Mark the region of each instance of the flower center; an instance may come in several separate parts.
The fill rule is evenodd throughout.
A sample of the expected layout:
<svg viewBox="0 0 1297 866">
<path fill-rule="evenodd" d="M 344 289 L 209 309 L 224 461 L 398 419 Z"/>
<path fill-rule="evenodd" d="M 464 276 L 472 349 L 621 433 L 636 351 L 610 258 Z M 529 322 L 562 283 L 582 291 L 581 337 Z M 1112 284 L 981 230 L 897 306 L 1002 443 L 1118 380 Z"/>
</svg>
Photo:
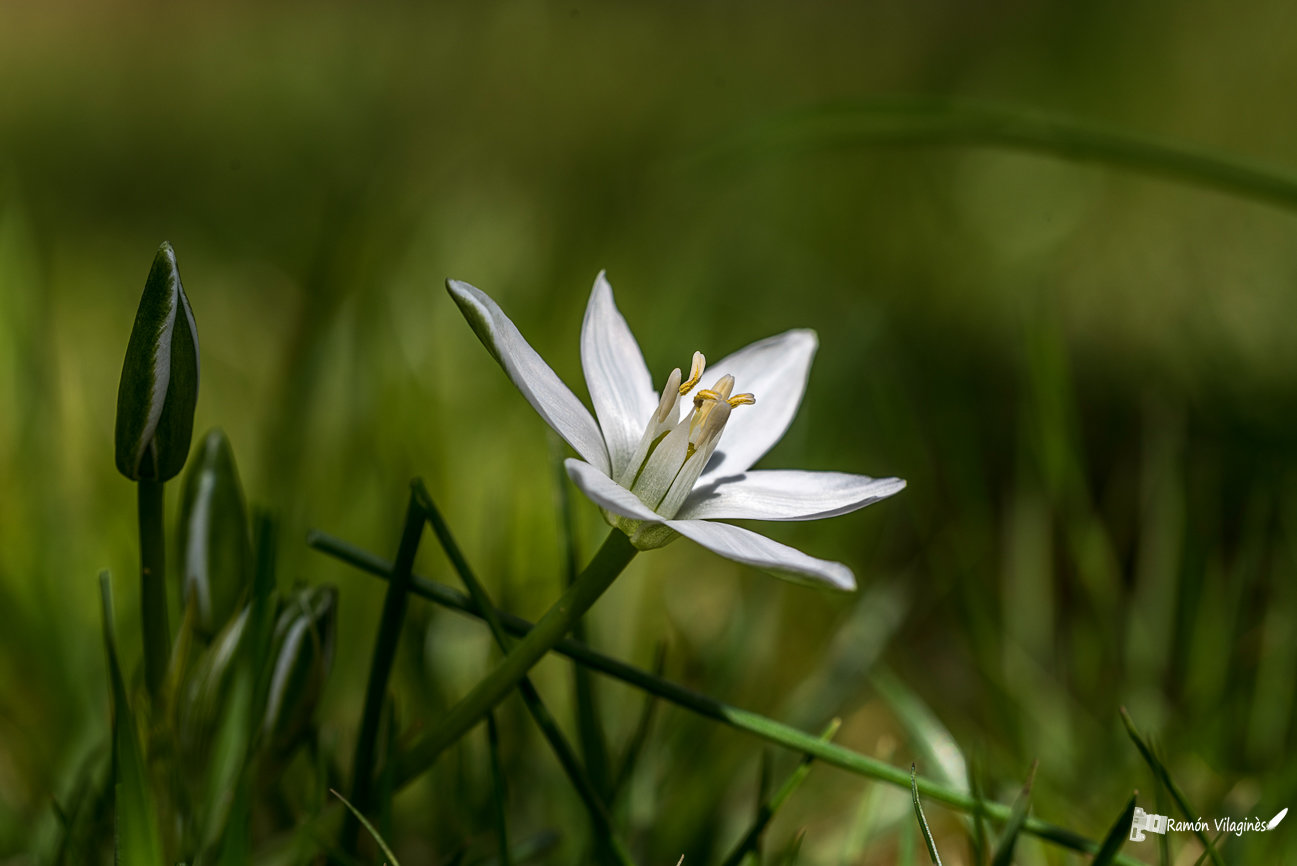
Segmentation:
<svg viewBox="0 0 1297 866">
<path fill-rule="evenodd" d="M 742 405 L 755 403 L 755 396 L 749 393 L 733 394 L 735 379 L 727 374 L 719 378 L 711 388 L 699 389 L 693 397 L 692 408 L 683 418 L 679 417 L 679 403 L 699 384 L 705 368 L 705 358 L 701 352 L 694 352 L 689 378 L 682 382 L 682 371 L 677 367 L 669 376 L 657 409 L 649 419 L 636 452 L 615 480 L 663 517 L 674 517 L 713 454 L 732 410 Z"/>
</svg>

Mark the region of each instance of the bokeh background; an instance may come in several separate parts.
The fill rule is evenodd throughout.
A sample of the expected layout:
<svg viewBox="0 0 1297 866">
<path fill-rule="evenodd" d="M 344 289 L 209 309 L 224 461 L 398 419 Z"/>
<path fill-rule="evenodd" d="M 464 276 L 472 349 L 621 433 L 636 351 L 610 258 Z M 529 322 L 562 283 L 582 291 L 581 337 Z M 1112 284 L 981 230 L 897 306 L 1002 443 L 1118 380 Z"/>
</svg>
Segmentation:
<svg viewBox="0 0 1297 866">
<path fill-rule="evenodd" d="M 120 362 L 153 250 L 173 242 L 200 330 L 203 371 L 196 431 L 219 424 L 233 441 L 248 497 L 278 517 L 281 581 L 335 582 L 341 590 L 338 658 L 318 718 L 345 767 L 355 732 L 382 587 L 305 548 L 307 528 L 320 527 L 390 557 L 410 476 L 424 477 L 476 568 L 506 607 L 535 617 L 562 581 L 553 453 L 546 429 L 472 336 L 441 286 L 449 275 L 488 290 L 579 395 L 578 326 L 591 281 L 605 267 L 658 382 L 698 348 L 715 357 L 789 326 L 816 328 L 822 343 L 799 419 L 763 464 L 905 476 L 909 489 L 865 512 L 820 523 L 766 526 L 772 536 L 852 566 L 862 590 L 848 597 L 787 586 L 683 543 L 640 557 L 593 614 L 592 641 L 644 666 L 665 641 L 667 674 L 718 697 L 815 730 L 840 715 L 840 743 L 963 785 L 970 765 L 988 794 L 1011 799 L 1036 758 L 1035 814 L 1099 838 L 1136 787 L 1146 810 L 1170 812 L 1117 716 L 1127 706 L 1203 817 L 1268 817 L 1294 800 L 1293 684 L 1297 674 L 1297 339 L 1297 216 L 1290 207 L 1111 165 L 964 141 L 880 143 L 814 132 L 824 105 L 852 112 L 898 94 L 974 100 L 1154 137 L 1280 170 L 1297 169 L 1292 4 L 750 3 L 594 4 L 574 1 L 455 5 L 11 3 L 0 14 L 0 863 L 29 863 L 55 833 L 54 800 L 106 734 L 107 698 L 95 574 L 114 570 L 126 659 L 137 659 L 134 489 L 113 470 L 112 431 Z M 644 863 L 713 862 L 743 832 L 753 808 L 761 744 L 663 706 L 621 817 Z M 890 863 L 915 844 L 906 794 L 820 768 L 770 829 L 774 849 L 805 827 L 802 863 Z M 491 833 L 485 748 L 477 736 L 399 803 L 391 837 L 406 862 L 425 863 Z M 401 725 L 427 724 L 493 659 L 484 629 L 415 604 L 394 683 Z M 513 829 L 520 835 L 559 831 L 558 863 L 578 855 L 585 830 L 579 805 L 517 702 L 502 717 Z M 611 743 L 624 744 L 640 710 L 636 694 L 610 682 L 600 690 Z M 1231 862 L 1257 862 L 1293 848 L 1289 828 L 1228 841 Z M 928 812 L 947 862 L 968 862 L 962 822 L 934 805 Z M 537 674 L 549 702 L 569 721 L 569 668 L 547 660 Z M 603 532 L 596 508 L 578 501 L 581 551 L 588 556 Z M 1200 850 L 1185 833 L 1171 838 L 1173 862 L 1194 862 Z M 1021 862 L 1070 862 L 1024 840 Z M 430 541 L 419 570 L 452 579 Z M 1155 844 L 1127 849 L 1153 862 Z"/>
</svg>

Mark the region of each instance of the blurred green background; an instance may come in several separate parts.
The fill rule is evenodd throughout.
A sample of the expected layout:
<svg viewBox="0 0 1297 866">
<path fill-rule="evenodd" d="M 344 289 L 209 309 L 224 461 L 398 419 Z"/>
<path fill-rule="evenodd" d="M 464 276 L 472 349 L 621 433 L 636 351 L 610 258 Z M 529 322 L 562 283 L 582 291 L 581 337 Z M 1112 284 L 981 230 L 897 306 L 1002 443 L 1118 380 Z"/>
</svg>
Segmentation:
<svg viewBox="0 0 1297 866">
<path fill-rule="evenodd" d="M 1127 705 L 1203 817 L 1268 817 L 1294 800 L 1293 683 L 1297 676 L 1297 339 L 1297 216 L 1289 209 L 1107 165 L 969 144 L 878 146 L 814 135 L 815 109 L 902 94 L 981 100 L 1175 141 L 1244 160 L 1297 168 L 1292 4 L 936 3 L 500 4 L 5 4 L 0 15 L 0 862 L 17 863 L 54 829 L 51 803 L 108 727 L 95 573 L 114 570 L 125 659 L 138 659 L 134 491 L 112 468 L 112 430 L 120 362 L 154 248 L 173 242 L 200 331 L 203 371 L 196 431 L 220 424 L 232 439 L 248 496 L 280 520 L 280 581 L 336 582 L 341 592 L 338 658 L 318 719 L 340 756 L 350 755 L 381 596 L 379 585 L 305 548 L 306 529 L 317 526 L 390 557 L 410 476 L 424 476 L 474 565 L 506 608 L 537 616 L 561 582 L 553 466 L 545 428 L 476 341 L 441 286 L 452 275 L 491 292 L 554 368 L 583 396 L 576 339 L 589 286 L 604 267 L 658 382 L 699 348 L 713 358 L 789 326 L 816 328 L 822 344 L 798 421 L 763 464 L 903 476 L 910 487 L 894 500 L 834 521 L 757 528 L 857 571 L 861 593 L 841 597 L 783 585 L 682 542 L 640 558 L 593 614 L 594 643 L 645 666 L 666 640 L 668 674 L 716 696 L 815 730 L 842 715 L 841 743 L 939 777 L 971 761 L 989 795 L 1010 799 L 1038 757 L 1035 814 L 1099 838 L 1135 787 L 1146 810 L 1169 813 L 1116 714 Z M 713 862 L 744 830 L 755 795 L 759 743 L 663 707 L 623 818 L 644 863 Z M 777 847 L 805 826 L 804 863 L 891 862 L 913 831 L 905 796 L 820 768 L 770 830 Z M 478 734 L 400 804 L 393 840 L 407 862 L 425 862 L 491 830 L 486 755 Z M 481 627 L 414 604 L 394 685 L 401 725 L 427 725 L 494 657 Z M 559 829 L 570 852 L 584 833 L 580 807 L 517 703 L 509 702 L 503 731 L 516 833 Z M 635 693 L 611 683 L 601 690 L 611 740 L 624 743 L 639 711 Z M 1228 841 L 1231 862 L 1253 862 L 1289 849 L 1289 828 Z M 968 857 L 957 819 L 935 806 L 928 812 L 948 863 Z M 561 718 L 569 718 L 568 667 L 547 660 L 537 678 Z M 595 508 L 579 501 L 584 557 L 604 532 Z M 422 573 L 451 579 L 431 541 L 419 556 Z M 1021 862 L 1066 862 L 1025 841 Z M 1192 863 L 1197 845 L 1182 832 L 1171 845 Z M 1127 849 L 1152 861 L 1149 841 Z"/>
</svg>

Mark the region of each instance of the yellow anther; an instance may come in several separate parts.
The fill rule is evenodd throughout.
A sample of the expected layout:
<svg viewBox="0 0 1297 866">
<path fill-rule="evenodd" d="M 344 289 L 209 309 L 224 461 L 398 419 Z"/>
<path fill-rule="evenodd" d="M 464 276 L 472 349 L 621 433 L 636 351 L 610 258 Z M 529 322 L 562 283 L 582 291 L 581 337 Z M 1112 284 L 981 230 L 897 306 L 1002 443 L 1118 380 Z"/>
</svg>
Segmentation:
<svg viewBox="0 0 1297 866">
<path fill-rule="evenodd" d="M 727 401 L 731 407 L 736 407 L 740 405 L 748 405 L 755 404 L 756 400 L 755 396 L 750 393 L 743 393 L 730 397 Z"/>
<path fill-rule="evenodd" d="M 679 395 L 684 396 L 696 386 L 700 380 L 705 368 L 705 357 L 700 351 L 695 351 L 692 358 L 689 378 L 679 386 Z"/>
<path fill-rule="evenodd" d="M 710 389 L 700 389 L 694 398 L 694 403 L 695 409 L 700 409 L 705 401 L 720 401 L 722 398 L 720 394 Z"/>
</svg>

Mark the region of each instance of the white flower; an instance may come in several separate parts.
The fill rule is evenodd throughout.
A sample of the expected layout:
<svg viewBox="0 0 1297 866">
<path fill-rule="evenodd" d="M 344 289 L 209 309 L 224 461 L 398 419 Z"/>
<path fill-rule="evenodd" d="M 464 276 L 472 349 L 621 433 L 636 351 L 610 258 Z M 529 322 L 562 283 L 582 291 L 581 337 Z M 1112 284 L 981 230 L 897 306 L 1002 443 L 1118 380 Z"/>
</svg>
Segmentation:
<svg viewBox="0 0 1297 866">
<path fill-rule="evenodd" d="M 856 588 L 851 570 L 841 563 L 817 559 L 744 528 L 712 521 L 720 519 L 811 520 L 848 513 L 902 490 L 906 482 L 832 472 L 750 469 L 784 435 L 800 404 L 817 340 L 814 331 L 799 329 L 758 341 L 710 366 L 722 374 L 710 388 L 696 389 L 707 366 L 703 354 L 695 352 L 687 379 L 675 368 L 658 396 L 639 347 L 614 302 L 611 287 L 601 272 L 590 295 L 581 333 L 581 361 L 598 422 L 522 336 L 492 298 L 467 283 L 449 280 L 447 288 L 478 336 L 540 416 L 584 458 L 565 461 L 570 478 L 639 549 L 650 549 L 683 535 L 721 555 L 790 580 L 849 590 Z"/>
</svg>

